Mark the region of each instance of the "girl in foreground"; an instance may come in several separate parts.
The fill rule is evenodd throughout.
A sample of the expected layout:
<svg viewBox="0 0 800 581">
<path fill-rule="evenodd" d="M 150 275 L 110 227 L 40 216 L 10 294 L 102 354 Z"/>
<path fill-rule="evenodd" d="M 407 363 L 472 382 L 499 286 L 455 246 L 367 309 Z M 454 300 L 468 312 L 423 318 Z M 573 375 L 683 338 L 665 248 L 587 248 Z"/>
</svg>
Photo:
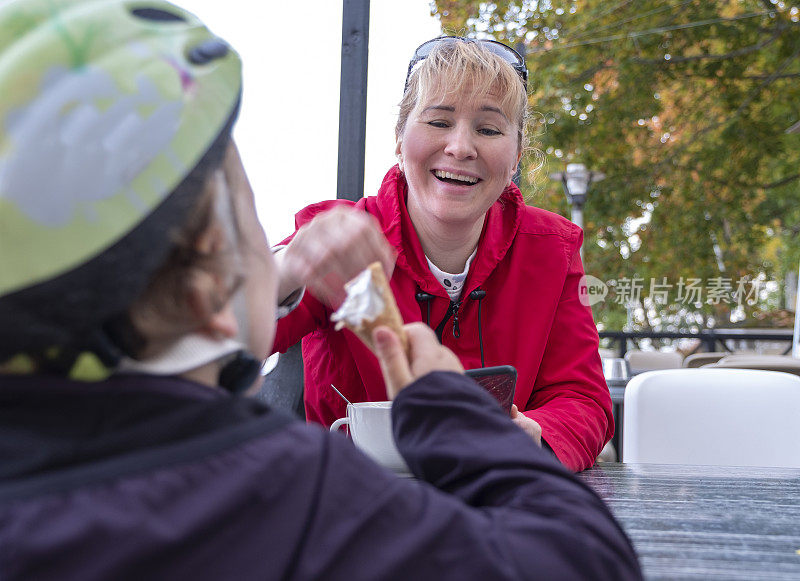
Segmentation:
<svg viewBox="0 0 800 581">
<path fill-rule="evenodd" d="M 632 547 L 600 499 L 535 445 L 478 386 L 463 376 L 457 359 L 423 325 L 409 325 L 410 357 L 404 355 L 394 334 L 381 327 L 374 334 L 388 395 L 393 398 L 394 437 L 416 480 L 400 479 L 370 461 L 343 438 L 290 419 L 242 395 L 257 378 L 260 361 L 271 349 L 278 282 L 275 264 L 255 214 L 252 195 L 230 136 L 242 84 L 237 54 L 187 12 L 160 0 L 11 0 L 0 6 L 0 193 L 0 575 L 4 580 L 181 579 L 497 579 L 532 578 L 636 579 L 641 576 Z"/>
</svg>

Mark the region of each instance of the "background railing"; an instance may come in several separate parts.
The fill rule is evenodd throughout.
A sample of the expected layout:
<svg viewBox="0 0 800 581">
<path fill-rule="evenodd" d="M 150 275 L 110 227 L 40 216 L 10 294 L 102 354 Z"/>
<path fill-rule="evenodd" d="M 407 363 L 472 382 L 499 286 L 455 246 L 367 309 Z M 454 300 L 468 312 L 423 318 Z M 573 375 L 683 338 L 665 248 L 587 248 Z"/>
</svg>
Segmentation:
<svg viewBox="0 0 800 581">
<path fill-rule="evenodd" d="M 642 340 L 664 340 L 693 339 L 698 340 L 696 345 L 688 351 L 686 355 L 697 352 L 705 351 L 712 352 L 719 351 L 732 352 L 738 350 L 759 350 L 754 342 L 776 342 L 781 344 L 781 354 L 789 354 L 792 348 L 793 329 L 708 329 L 697 332 L 648 331 L 600 331 L 601 344 L 610 343 L 607 348 L 616 350 L 619 357 L 623 357 L 629 348 L 641 348 Z M 785 351 L 782 347 L 785 342 Z M 601 341 L 605 339 L 611 341 Z"/>
</svg>

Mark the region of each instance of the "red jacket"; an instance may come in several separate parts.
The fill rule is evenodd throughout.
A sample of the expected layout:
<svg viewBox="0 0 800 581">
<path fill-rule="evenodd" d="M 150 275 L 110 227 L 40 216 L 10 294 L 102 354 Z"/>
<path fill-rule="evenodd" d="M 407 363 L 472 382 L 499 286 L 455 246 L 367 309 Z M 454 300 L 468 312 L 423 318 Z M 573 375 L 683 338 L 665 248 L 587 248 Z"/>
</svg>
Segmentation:
<svg viewBox="0 0 800 581">
<path fill-rule="evenodd" d="M 579 228 L 561 216 L 525 205 L 517 186 L 510 185 L 490 209 L 464 287 L 458 313 L 459 337 L 454 336 L 452 316 L 444 327 L 443 343 L 457 354 L 465 368 L 481 367 L 478 321 L 478 301 L 469 298 L 469 292 L 479 288 L 487 292 L 480 308 L 485 366 L 512 364 L 519 372 L 514 400 L 519 409 L 542 426 L 542 437 L 565 465 L 576 472 L 590 466 L 614 432 L 610 395 L 603 376 L 598 348 L 598 336 L 590 308 L 580 303 L 578 288 L 583 269 L 579 254 L 583 234 Z M 344 401 L 329 387 L 333 384 L 352 402 L 388 399 L 376 357 L 351 331 L 335 331 L 330 321 L 331 310 L 307 293 L 300 305 L 279 323 L 274 350 L 283 352 L 303 337 L 306 412 L 309 420 L 328 425 L 346 413 Z M 415 298 L 420 290 L 433 296 L 429 325 L 435 328 L 444 317 L 450 305 L 449 296 L 430 271 L 405 205 L 407 184 L 395 166 L 387 173 L 377 197 L 364 198 L 353 205 L 375 216 L 398 256 L 390 283 L 405 322 L 426 321 L 427 307 Z M 354 204 L 343 199 L 314 204 L 296 214 L 296 228 L 337 204 Z"/>
</svg>

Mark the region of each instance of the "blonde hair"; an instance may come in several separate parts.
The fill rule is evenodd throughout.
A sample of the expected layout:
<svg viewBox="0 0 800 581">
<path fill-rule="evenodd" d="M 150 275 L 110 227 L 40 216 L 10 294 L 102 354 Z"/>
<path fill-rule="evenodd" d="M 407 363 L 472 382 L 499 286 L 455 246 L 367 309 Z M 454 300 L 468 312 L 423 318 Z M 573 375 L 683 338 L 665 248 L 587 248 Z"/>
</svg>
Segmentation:
<svg viewBox="0 0 800 581">
<path fill-rule="evenodd" d="M 499 99 L 500 107 L 517 127 L 519 151 L 525 151 L 528 145 L 527 122 L 529 116 L 527 94 L 521 78 L 513 67 L 499 56 L 486 49 L 481 43 L 467 40 L 442 42 L 433 48 L 427 57 L 415 65 L 408 79 L 407 86 L 401 102 L 395 133 L 398 140 L 402 137 L 408 118 L 418 104 L 425 103 L 433 95 L 444 89 L 444 97 L 467 90 L 471 92 L 473 97 L 480 97 L 491 94 Z"/>
</svg>

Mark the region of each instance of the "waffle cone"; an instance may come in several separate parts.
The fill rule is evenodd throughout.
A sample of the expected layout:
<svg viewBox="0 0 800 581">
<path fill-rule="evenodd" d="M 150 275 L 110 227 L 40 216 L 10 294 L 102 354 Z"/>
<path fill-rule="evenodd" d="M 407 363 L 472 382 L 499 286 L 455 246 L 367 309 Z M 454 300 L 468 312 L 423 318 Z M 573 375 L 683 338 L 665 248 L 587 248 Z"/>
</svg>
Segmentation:
<svg viewBox="0 0 800 581">
<path fill-rule="evenodd" d="M 362 320 L 360 325 L 356 327 L 343 322 L 337 323 L 337 328 L 344 327 L 350 330 L 360 338 L 371 350 L 375 351 L 375 346 L 372 339 L 372 331 L 379 326 L 384 325 L 393 330 L 400 340 L 404 351 L 408 352 L 408 340 L 403 325 L 403 320 L 380 262 L 374 262 L 367 268 L 371 273 L 371 283 L 379 292 L 384 304 L 384 311 L 372 320 Z"/>
</svg>

